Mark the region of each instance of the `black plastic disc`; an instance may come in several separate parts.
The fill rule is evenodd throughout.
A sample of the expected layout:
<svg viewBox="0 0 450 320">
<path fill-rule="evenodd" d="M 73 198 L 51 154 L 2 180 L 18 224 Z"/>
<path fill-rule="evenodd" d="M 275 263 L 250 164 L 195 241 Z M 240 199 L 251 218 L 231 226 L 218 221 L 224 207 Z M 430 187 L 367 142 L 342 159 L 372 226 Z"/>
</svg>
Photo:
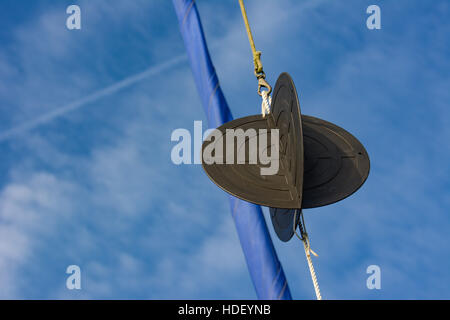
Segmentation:
<svg viewBox="0 0 450 320">
<path fill-rule="evenodd" d="M 294 218 L 299 210 L 297 209 L 269 208 L 272 224 L 274 228 L 275 232 L 280 240 L 286 242 L 290 240 L 294 234 Z M 298 220 L 296 220 L 296 224 L 295 229 L 298 224 Z"/>
<path fill-rule="evenodd" d="M 368 176 L 370 168 L 370 161 L 367 152 L 361 143 L 350 133 L 334 124 L 321 119 L 305 115 L 302 117 L 303 127 L 305 157 L 304 168 L 303 197 L 302 208 L 313 208 L 323 206 L 337 202 L 349 196 L 358 190 L 366 180 Z"/>
<path fill-rule="evenodd" d="M 244 149 L 245 158 L 242 164 L 235 161 L 228 165 L 225 160 L 221 163 L 212 163 L 203 156 L 203 167 L 208 175 L 220 188 L 241 199 L 257 204 L 274 208 L 298 209 L 319 207 L 339 201 L 353 194 L 367 179 L 370 167 L 368 154 L 360 142 L 352 135 L 343 129 L 329 122 L 309 116 L 301 116 L 296 90 L 292 80 L 287 73 L 282 73 L 278 79 L 274 89 L 271 107 L 271 113 L 264 118 L 260 115 L 246 117 L 234 120 L 219 127 L 220 137 L 211 139 L 212 135 L 202 144 L 202 155 L 206 148 L 222 145 L 222 154 L 226 154 L 227 147 L 234 150 L 234 156 Z M 257 155 L 257 163 L 250 161 L 250 142 L 262 138 L 270 141 L 270 129 L 278 129 L 280 141 L 279 146 L 279 169 L 276 175 L 261 175 L 260 170 L 268 165 L 261 164 Z M 228 139 L 225 140 L 227 129 L 255 130 L 231 148 Z M 276 218 L 277 214 L 284 215 L 290 211 L 274 210 L 273 215 L 281 228 L 290 219 Z M 260 129 L 267 129 L 267 136 L 258 135 Z M 269 155 L 274 147 L 269 144 L 267 148 Z M 285 228 L 291 229 L 292 225 Z"/>
<path fill-rule="evenodd" d="M 278 78 L 273 91 L 271 108 L 271 112 L 268 116 L 270 127 L 279 129 L 280 149 L 280 167 L 279 174 L 283 176 L 288 182 L 288 184 L 291 188 L 290 193 L 290 197 L 301 205 L 302 200 L 304 156 L 302 121 L 300 107 L 295 86 L 291 77 L 286 73 L 282 73 Z M 280 208 L 300 208 L 300 206 L 293 207 L 277 206 Z"/>
<path fill-rule="evenodd" d="M 305 160 L 304 167 L 303 195 L 302 208 L 312 208 L 327 205 L 342 200 L 357 191 L 367 179 L 370 168 L 370 161 L 366 150 L 356 138 L 343 129 L 329 122 L 302 114 L 302 122 Z M 299 210 L 291 209 L 269 208 L 273 227 L 279 239 L 285 242 L 290 240 L 294 233 L 294 215 Z"/>
<path fill-rule="evenodd" d="M 271 113 L 264 118 L 260 115 L 245 117 L 231 121 L 217 128 L 221 134 L 216 140 L 210 135 L 202 145 L 203 167 L 212 181 L 225 191 L 241 199 L 264 206 L 284 208 L 301 208 L 303 177 L 303 153 L 301 117 L 296 90 L 292 81 L 288 74 L 284 73 L 279 77 L 275 86 L 272 101 L 273 108 Z M 252 139 L 266 139 L 271 142 L 270 129 L 279 129 L 279 163 L 278 172 L 273 175 L 261 175 L 261 168 L 270 166 L 262 164 L 258 155 L 257 163 L 253 164 L 249 161 L 251 153 L 248 146 Z M 252 128 L 257 132 L 246 137 L 245 142 L 234 143 L 234 155 L 243 150 L 245 151 L 245 163 L 237 163 L 236 158 L 233 164 L 227 164 L 225 158 L 222 163 L 211 163 L 204 153 L 206 148 L 213 148 L 222 146 L 224 158 L 227 150 L 231 145 L 226 136 L 227 129 L 241 129 L 245 131 Z M 267 137 L 255 133 L 260 133 L 259 129 L 267 129 Z M 269 143 L 268 148 L 269 155 L 273 148 Z"/>
</svg>

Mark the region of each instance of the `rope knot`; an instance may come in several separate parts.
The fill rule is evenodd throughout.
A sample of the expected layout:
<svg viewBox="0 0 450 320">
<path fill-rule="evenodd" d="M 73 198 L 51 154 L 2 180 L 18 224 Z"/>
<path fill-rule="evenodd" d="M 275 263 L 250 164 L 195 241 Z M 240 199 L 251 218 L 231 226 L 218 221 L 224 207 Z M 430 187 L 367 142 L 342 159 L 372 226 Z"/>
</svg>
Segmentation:
<svg viewBox="0 0 450 320">
<path fill-rule="evenodd" d="M 308 254 L 310 257 L 311 252 L 315 257 L 318 257 L 318 254 L 311 249 L 310 242 L 309 238 L 307 233 L 305 232 L 306 233 L 302 234 L 302 237 L 305 244 L 305 248 L 307 252 L 307 256 Z"/>
<path fill-rule="evenodd" d="M 255 69 L 255 75 L 257 76 L 262 73 L 263 73 L 263 66 L 261 60 L 261 51 L 256 51 L 253 56 L 253 60 Z"/>
</svg>

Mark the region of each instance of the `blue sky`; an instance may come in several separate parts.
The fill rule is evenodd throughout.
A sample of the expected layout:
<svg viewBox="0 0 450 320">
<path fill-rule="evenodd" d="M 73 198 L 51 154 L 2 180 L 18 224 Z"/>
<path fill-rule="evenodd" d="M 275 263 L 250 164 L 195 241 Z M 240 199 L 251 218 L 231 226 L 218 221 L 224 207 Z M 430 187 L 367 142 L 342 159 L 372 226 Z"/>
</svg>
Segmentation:
<svg viewBox="0 0 450 320">
<path fill-rule="evenodd" d="M 175 166 L 170 160 L 171 132 L 179 127 L 192 130 L 194 120 L 206 120 L 194 84 L 171 1 L 118 0 L 72 1 L 26 1 L 4 0 L 0 4 L 0 157 L 0 298 L 76 299 L 87 298 L 183 299 L 256 298 L 232 220 L 226 195 L 216 187 L 198 165 Z M 450 108 L 449 1 L 406 1 L 246 0 L 257 48 L 263 52 L 262 57 L 268 80 L 273 84 L 280 72 L 289 71 L 296 84 L 303 113 L 331 121 L 353 133 L 365 146 L 371 158 L 371 172 L 365 185 L 351 197 L 332 206 L 304 211 L 313 249 L 321 255 L 314 261 L 324 299 L 450 299 L 450 216 Z M 235 117 L 260 113 L 260 98 L 256 95 L 251 56 L 237 1 L 196 1 L 220 82 Z M 269 221 L 269 229 L 295 299 L 313 299 L 314 293 L 300 241 L 281 243 L 275 236 Z M 76 3 L 82 8 L 82 30 L 69 32 L 65 26 L 67 5 Z M 74 263 L 81 267 L 83 290 L 67 290 L 65 269 Z M 366 29 L 366 8 L 373 3 L 381 7 L 382 29 L 373 31 Z M 366 289 L 366 268 L 373 263 L 381 266 L 381 290 Z"/>
</svg>

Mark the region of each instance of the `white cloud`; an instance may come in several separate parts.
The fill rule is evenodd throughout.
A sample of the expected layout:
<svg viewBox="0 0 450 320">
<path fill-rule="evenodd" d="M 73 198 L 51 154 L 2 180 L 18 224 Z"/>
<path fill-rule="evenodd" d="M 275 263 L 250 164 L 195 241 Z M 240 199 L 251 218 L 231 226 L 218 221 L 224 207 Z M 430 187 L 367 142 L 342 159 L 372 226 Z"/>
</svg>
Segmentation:
<svg viewBox="0 0 450 320">
<path fill-rule="evenodd" d="M 43 172 L 36 172 L 27 177 L 23 181 L 11 183 L 2 190 L 0 194 L 0 277 L 2 286 L 0 293 L 2 298 L 20 297 L 21 274 L 18 267 L 32 260 L 34 251 L 45 243 L 44 239 L 54 234 L 59 223 L 67 223 L 72 215 L 72 206 L 67 196 L 73 191 L 73 184 L 61 180 L 50 174 Z"/>
</svg>

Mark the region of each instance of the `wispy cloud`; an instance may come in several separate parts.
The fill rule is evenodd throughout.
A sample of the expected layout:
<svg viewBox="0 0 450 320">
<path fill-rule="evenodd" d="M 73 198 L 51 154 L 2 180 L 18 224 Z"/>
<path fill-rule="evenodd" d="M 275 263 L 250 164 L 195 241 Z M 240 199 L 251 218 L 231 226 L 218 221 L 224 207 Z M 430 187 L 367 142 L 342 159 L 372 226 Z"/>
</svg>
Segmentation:
<svg viewBox="0 0 450 320">
<path fill-rule="evenodd" d="M 10 129 L 4 132 L 0 133 L 0 141 L 3 141 L 11 137 L 32 129 L 38 126 L 46 123 L 56 118 L 87 105 L 106 96 L 116 93 L 120 90 L 135 84 L 140 81 L 147 78 L 161 73 L 178 65 L 178 64 L 186 59 L 185 55 L 179 55 L 158 65 L 150 67 L 142 72 L 128 77 L 112 85 L 97 91 L 85 97 L 63 106 L 41 115 L 34 119 L 21 124 Z"/>
</svg>

